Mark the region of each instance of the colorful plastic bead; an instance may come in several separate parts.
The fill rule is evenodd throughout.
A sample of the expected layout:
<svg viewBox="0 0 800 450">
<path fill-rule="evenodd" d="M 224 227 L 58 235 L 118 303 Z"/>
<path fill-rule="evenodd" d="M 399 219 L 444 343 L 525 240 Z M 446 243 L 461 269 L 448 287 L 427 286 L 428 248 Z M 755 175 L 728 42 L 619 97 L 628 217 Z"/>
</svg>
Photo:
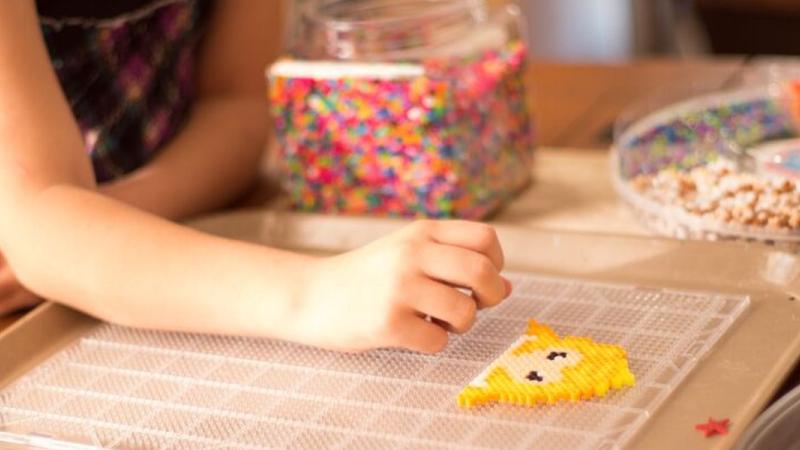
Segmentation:
<svg viewBox="0 0 800 450">
<path fill-rule="evenodd" d="M 498 358 L 462 390 L 457 399 L 458 404 L 463 407 L 472 407 L 494 402 L 530 406 L 541 404 L 554 404 L 560 401 L 576 401 L 605 396 L 609 390 L 634 385 L 635 379 L 628 367 L 626 353 L 621 346 L 593 342 L 590 338 L 569 336 L 562 339 L 549 327 L 530 321 L 527 333 L 519 338 Z"/>
</svg>

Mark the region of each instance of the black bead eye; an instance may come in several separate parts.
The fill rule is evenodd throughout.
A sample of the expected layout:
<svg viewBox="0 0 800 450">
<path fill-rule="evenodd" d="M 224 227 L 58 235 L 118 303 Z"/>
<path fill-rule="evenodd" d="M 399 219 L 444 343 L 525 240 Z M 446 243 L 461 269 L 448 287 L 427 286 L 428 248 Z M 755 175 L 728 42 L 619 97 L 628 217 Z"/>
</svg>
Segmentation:
<svg viewBox="0 0 800 450">
<path fill-rule="evenodd" d="M 552 361 L 560 357 L 561 358 L 566 358 L 568 353 L 564 352 L 557 352 L 553 351 L 548 354 L 547 359 Z"/>
<path fill-rule="evenodd" d="M 526 377 L 528 380 L 533 381 L 540 382 L 544 380 L 542 376 L 539 375 L 537 371 L 530 371 Z"/>
</svg>

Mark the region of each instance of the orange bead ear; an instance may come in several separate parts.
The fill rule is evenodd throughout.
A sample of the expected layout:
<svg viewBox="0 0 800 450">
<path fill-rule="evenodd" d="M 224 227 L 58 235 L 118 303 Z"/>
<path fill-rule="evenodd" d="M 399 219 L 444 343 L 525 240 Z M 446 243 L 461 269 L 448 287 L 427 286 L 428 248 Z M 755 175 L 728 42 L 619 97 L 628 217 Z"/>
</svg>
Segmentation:
<svg viewBox="0 0 800 450">
<path fill-rule="evenodd" d="M 543 338 L 547 338 L 558 339 L 558 337 L 554 331 L 550 328 L 544 325 L 540 324 L 534 320 L 530 320 L 528 325 L 528 329 L 526 334 L 530 336 L 535 336 Z"/>
</svg>

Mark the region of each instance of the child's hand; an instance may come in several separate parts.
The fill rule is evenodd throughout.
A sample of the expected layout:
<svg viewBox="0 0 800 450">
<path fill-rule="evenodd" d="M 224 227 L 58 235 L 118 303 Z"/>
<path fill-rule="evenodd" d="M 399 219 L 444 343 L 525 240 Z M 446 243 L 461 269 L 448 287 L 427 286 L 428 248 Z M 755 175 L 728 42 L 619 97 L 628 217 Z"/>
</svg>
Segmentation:
<svg viewBox="0 0 800 450">
<path fill-rule="evenodd" d="M 401 347 L 424 352 L 438 352 L 448 343 L 448 331 L 464 333 L 473 325 L 477 309 L 497 305 L 510 294 L 511 284 L 499 274 L 504 264 L 502 251 L 494 230 L 486 224 L 458 221 L 419 221 L 391 235 L 352 252 L 318 261 L 310 268 L 311 278 L 304 292 L 297 328 L 290 331 L 292 339 L 314 345 L 342 350 L 362 350 L 379 347 Z M 473 295 L 462 293 L 456 287 L 468 288 Z"/>
<path fill-rule="evenodd" d="M 31 307 L 40 302 L 36 295 L 24 288 L 19 282 L 1 254 L 0 255 L 0 316 L 2 316 L 20 309 Z"/>
</svg>

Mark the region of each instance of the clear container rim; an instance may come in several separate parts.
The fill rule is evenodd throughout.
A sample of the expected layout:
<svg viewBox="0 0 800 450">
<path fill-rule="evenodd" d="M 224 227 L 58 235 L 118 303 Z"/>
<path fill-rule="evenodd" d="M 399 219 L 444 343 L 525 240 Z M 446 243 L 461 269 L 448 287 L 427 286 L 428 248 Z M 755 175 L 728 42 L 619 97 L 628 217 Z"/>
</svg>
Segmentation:
<svg viewBox="0 0 800 450">
<path fill-rule="evenodd" d="M 335 13 L 322 14 L 322 11 L 352 4 L 346 0 L 335 0 L 321 5 L 310 4 L 304 9 L 303 14 L 304 19 L 318 26 L 339 31 L 352 31 L 359 28 L 366 28 L 374 26 L 384 26 L 394 24 L 398 25 L 425 19 L 447 18 L 457 14 L 463 15 L 465 19 L 470 18 L 478 22 L 477 17 L 485 17 L 485 5 L 481 0 L 414 0 L 413 4 L 428 5 L 425 7 L 421 7 L 417 12 L 390 17 L 384 17 L 365 19 L 345 19 L 337 18 Z M 372 7 L 376 9 L 383 9 L 395 2 L 387 2 Z M 361 11 L 370 9 L 366 6 L 362 6 Z M 408 2 L 405 6 L 412 2 Z"/>
</svg>

